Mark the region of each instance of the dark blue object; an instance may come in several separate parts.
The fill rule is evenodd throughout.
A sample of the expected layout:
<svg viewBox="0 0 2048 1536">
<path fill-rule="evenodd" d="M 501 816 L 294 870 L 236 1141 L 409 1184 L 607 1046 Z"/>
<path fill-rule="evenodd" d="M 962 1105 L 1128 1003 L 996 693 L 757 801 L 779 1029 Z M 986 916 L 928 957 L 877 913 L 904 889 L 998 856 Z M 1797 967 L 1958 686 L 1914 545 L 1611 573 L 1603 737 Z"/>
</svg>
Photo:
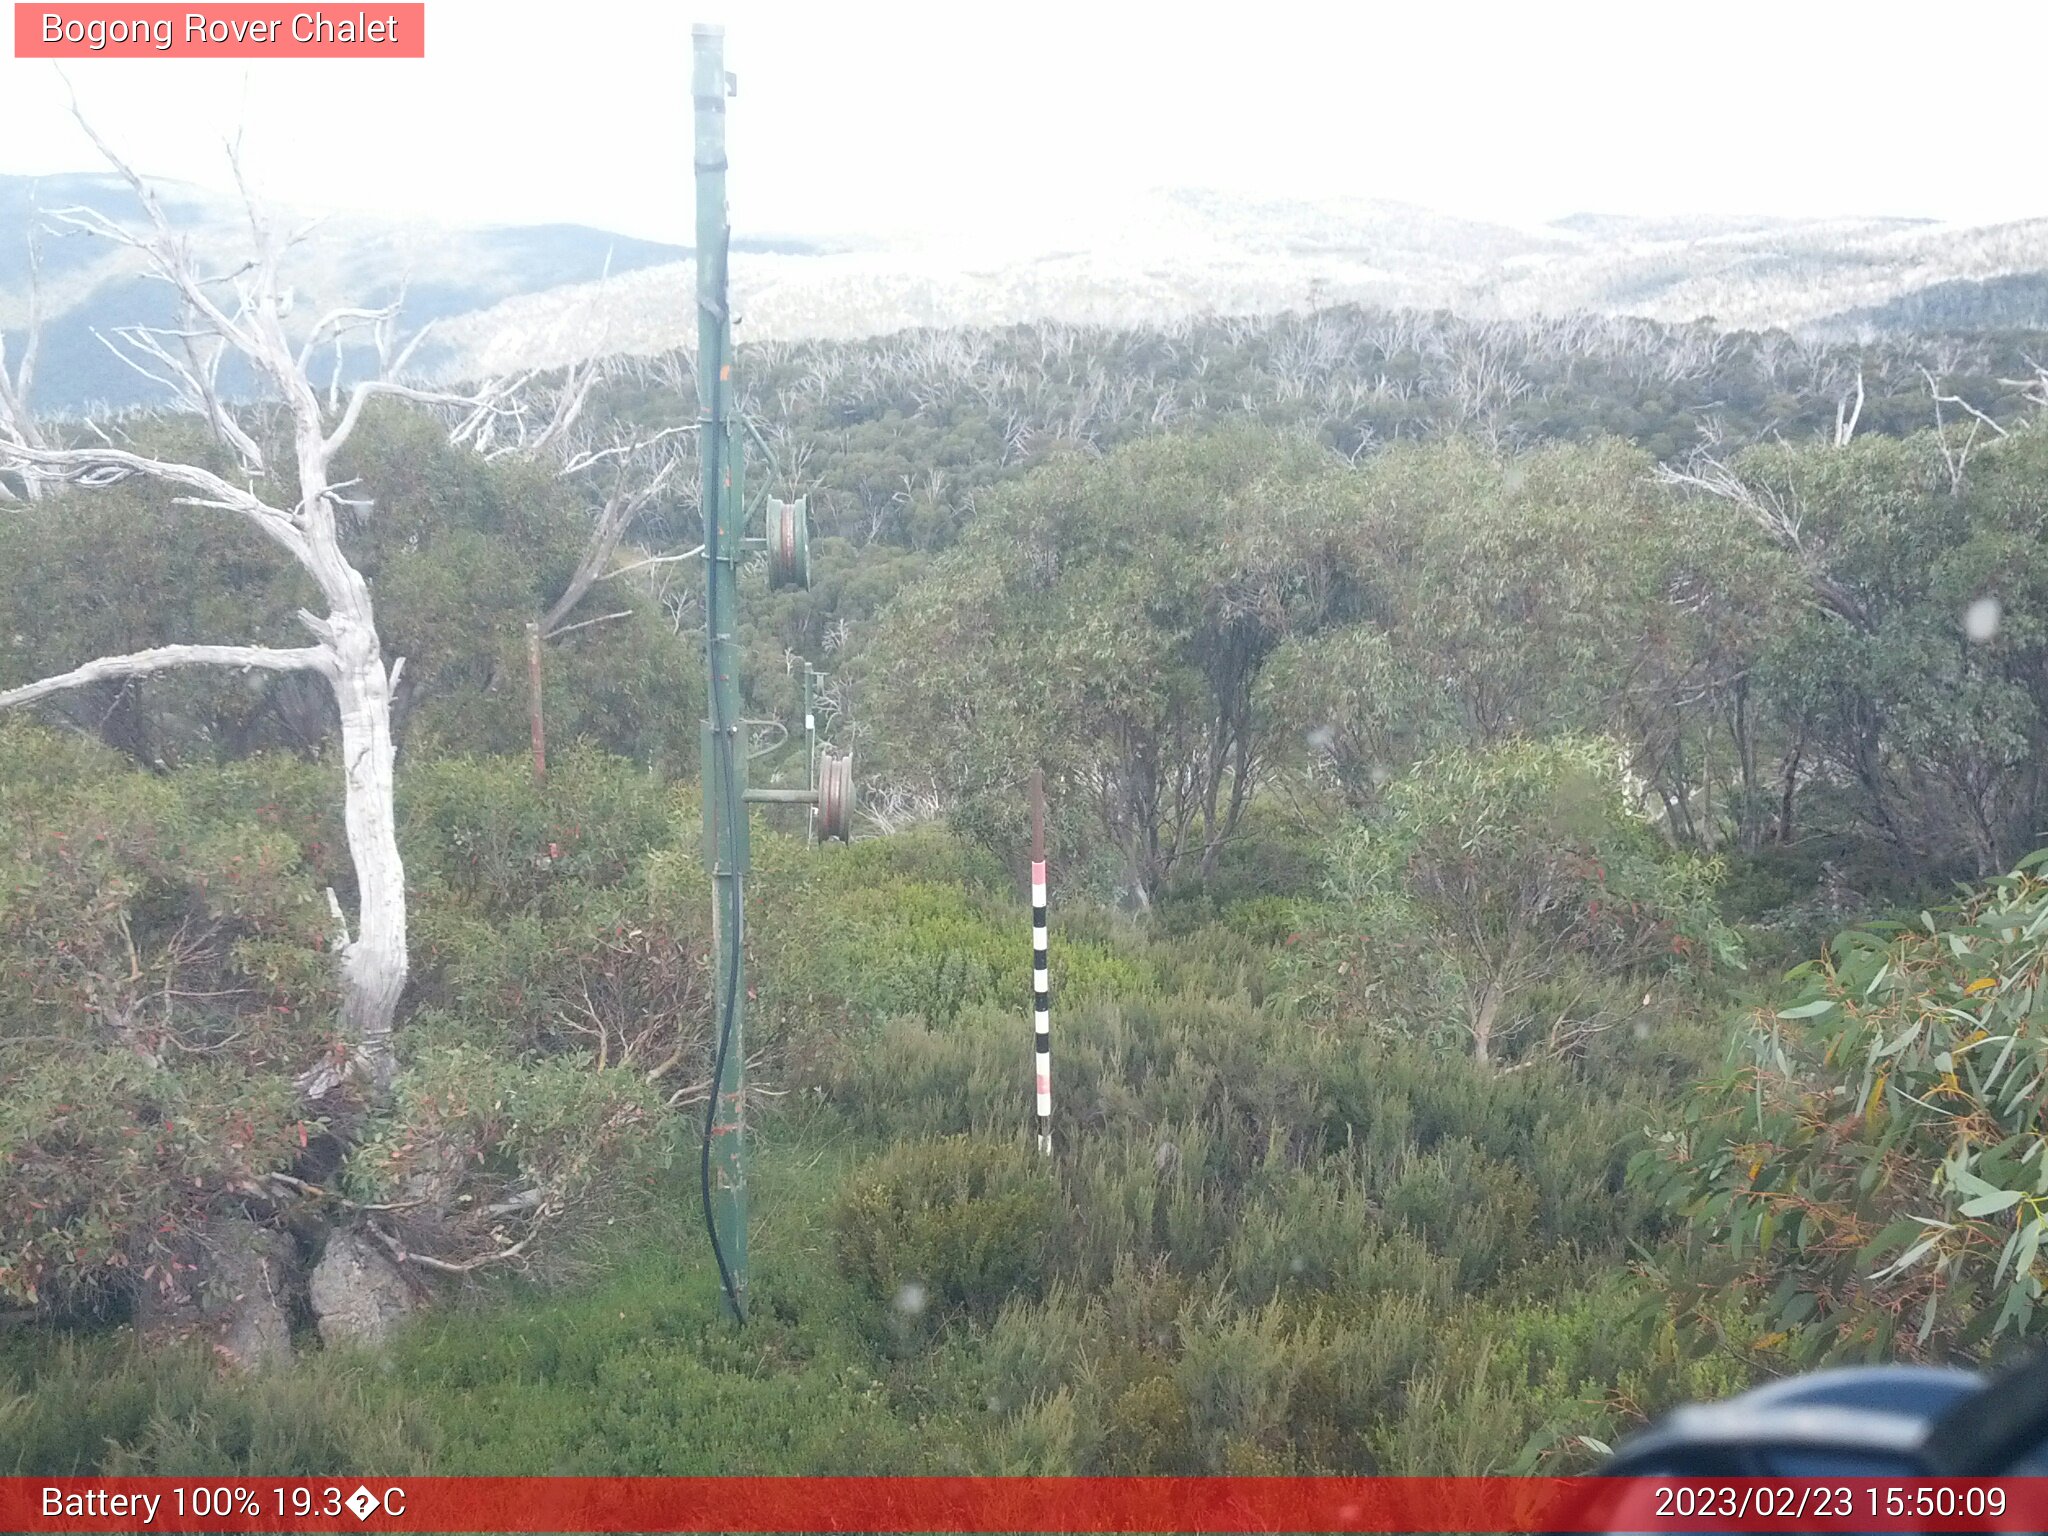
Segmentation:
<svg viewBox="0 0 2048 1536">
<path fill-rule="evenodd" d="M 1719 1403 L 1682 1407 L 1621 1445 L 1602 1473 L 1615 1476 L 1773 1477 L 1926 1475 L 1923 1450 L 1936 1426 L 1985 1392 L 1985 1378 L 1967 1370 L 1889 1365 L 1825 1370 L 1772 1383 Z"/>
</svg>

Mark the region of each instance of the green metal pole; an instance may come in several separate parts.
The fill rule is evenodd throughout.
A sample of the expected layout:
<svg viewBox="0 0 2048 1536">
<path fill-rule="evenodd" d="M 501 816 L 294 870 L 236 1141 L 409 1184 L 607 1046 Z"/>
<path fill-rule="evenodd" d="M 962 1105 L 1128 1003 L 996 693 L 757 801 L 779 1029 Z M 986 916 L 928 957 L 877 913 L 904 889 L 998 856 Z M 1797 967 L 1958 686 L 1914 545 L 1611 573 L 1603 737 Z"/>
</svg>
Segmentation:
<svg viewBox="0 0 2048 1536">
<path fill-rule="evenodd" d="M 807 661 L 803 665 L 803 704 L 806 736 L 807 786 L 814 793 L 819 789 L 817 768 L 814 683 L 815 673 Z M 815 846 L 817 813 L 815 801 L 807 818 L 807 846 Z"/>
<path fill-rule="evenodd" d="M 730 83 L 723 64 L 723 27 L 699 24 L 693 28 L 697 242 L 699 445 L 702 469 L 710 714 L 705 730 L 702 768 L 713 897 L 715 1068 L 702 1171 L 706 1212 L 729 1311 L 738 1321 L 746 1318 L 747 1210 L 744 1162 L 745 1087 L 743 929 L 747 841 L 737 633 L 737 566 L 742 554 L 736 463 L 740 449 L 731 432 L 731 331 L 727 297 L 726 101 Z"/>
</svg>

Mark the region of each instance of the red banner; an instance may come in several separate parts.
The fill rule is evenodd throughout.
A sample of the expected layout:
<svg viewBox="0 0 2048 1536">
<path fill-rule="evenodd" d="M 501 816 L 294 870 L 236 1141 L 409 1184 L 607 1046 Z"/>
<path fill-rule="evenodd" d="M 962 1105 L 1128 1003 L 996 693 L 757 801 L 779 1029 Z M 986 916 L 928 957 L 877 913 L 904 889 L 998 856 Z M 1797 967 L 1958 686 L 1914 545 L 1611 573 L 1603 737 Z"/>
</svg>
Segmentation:
<svg viewBox="0 0 2048 1536">
<path fill-rule="evenodd" d="M 314 6 L 262 3 L 198 4 L 22 3 L 14 4 L 14 50 L 16 58 L 326 58 L 423 58 L 425 54 L 425 3 L 374 3 L 369 7 Z"/>
<path fill-rule="evenodd" d="M 1940 1480 L 1933 1479 L 1191 1478 L 624 1478 L 42 1479 L 0 1478 L 0 1529 L 18 1532 L 964 1532 L 1699 1532 L 1906 1532 L 2048 1530 L 2048 1479 Z"/>
</svg>

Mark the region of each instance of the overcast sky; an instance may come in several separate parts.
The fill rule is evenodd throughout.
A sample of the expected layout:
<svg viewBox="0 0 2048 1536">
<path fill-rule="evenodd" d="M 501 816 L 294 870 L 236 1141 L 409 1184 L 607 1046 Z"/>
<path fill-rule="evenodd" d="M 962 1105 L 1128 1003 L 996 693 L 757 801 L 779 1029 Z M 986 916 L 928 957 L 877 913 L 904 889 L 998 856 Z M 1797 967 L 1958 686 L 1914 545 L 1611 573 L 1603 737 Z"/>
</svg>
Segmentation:
<svg viewBox="0 0 2048 1536">
<path fill-rule="evenodd" d="M 1028 208 L 1070 192 L 1092 201 L 1156 185 L 1394 198 L 1461 213 L 1530 222 L 1577 211 L 1804 214 L 1885 213 L 1980 221 L 2048 214 L 2037 139 L 2039 62 L 2048 43 L 2048 5 L 1974 2 L 1958 14 L 1931 1 L 1574 4 L 1260 0 L 1228 6 L 1061 0 L 837 3 L 758 0 L 429 0 L 425 61 L 85 60 L 64 65 L 93 121 L 148 173 L 219 185 L 223 142 L 238 124 L 264 194 L 315 211 L 362 209 L 463 222 L 577 221 L 652 238 L 689 239 L 689 22 L 722 20 L 740 91 L 731 115 L 734 219 L 742 233 L 882 233 L 985 221 L 998 202 Z M 45 173 L 93 166 L 53 64 L 0 58 L 0 172 Z"/>
</svg>

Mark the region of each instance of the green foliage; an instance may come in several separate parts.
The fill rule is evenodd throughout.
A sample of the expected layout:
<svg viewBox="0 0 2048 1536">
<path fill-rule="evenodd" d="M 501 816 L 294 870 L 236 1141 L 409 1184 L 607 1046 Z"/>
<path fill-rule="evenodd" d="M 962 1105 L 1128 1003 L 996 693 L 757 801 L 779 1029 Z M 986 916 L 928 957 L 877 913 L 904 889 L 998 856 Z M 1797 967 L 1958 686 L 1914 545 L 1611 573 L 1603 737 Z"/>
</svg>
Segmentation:
<svg viewBox="0 0 2048 1536">
<path fill-rule="evenodd" d="M 592 518 L 566 483 L 540 465 L 485 463 L 466 450 L 449 447 L 436 424 L 415 412 L 370 412 L 349 447 L 349 462 L 377 503 L 356 530 L 349 551 L 376 589 L 380 632 L 389 654 L 406 656 L 411 685 L 401 704 L 405 739 L 424 753 L 517 753 L 529 736 L 525 624 L 541 615 L 564 589 L 589 536 Z M 634 613 L 548 642 L 545 652 L 544 712 L 552 741 L 582 741 L 673 775 L 694 762 L 704 679 L 694 648 L 681 645 L 645 596 L 587 614 L 631 607 Z"/>
<path fill-rule="evenodd" d="M 1455 703 L 1414 662 L 1394 634 L 1373 624 L 1360 624 L 1306 639 L 1291 639 L 1277 651 L 1262 683 L 1265 706 L 1296 732 L 1311 761 L 1328 771 L 1345 800 L 1356 807 L 1371 804 L 1388 781 L 1459 732 Z"/>
<path fill-rule="evenodd" d="M 1361 464 L 1349 495 L 1360 511 L 1350 528 L 1351 558 L 1375 587 L 1372 618 L 1395 643 L 1392 658 L 1352 644 L 1340 659 L 1364 662 L 1360 686 L 1377 677 L 1382 694 L 1351 702 L 1336 721 L 1346 736 L 1374 728 L 1424 738 L 1454 720 L 1464 736 L 1490 742 L 1509 734 L 1599 728 L 1613 717 L 1618 693 L 1640 662 L 1639 651 L 1670 605 L 1664 585 L 1676 521 L 1647 482 L 1649 464 L 1642 455 L 1610 440 L 1585 446 L 1550 446 L 1508 458 L 1468 440 L 1391 450 Z M 1388 770 L 1405 766 L 1397 739 L 1377 748 Z M 1420 679 L 1428 678 L 1439 697 L 1415 697 Z"/>
<path fill-rule="evenodd" d="M 420 1317 L 383 1351 L 309 1351 L 288 1375 L 226 1376 L 197 1349 L 152 1349 L 128 1334 L 55 1340 L 0 1336 L 0 1473 L 70 1474 L 337 1475 L 375 1467 L 389 1474 L 721 1474 L 743 1466 L 767 1472 L 838 1474 L 961 1470 L 976 1427 L 969 1415 L 909 1402 L 852 1319 L 863 1308 L 829 1262 L 765 1265 L 755 1274 L 753 1316 L 742 1334 L 721 1319 L 714 1274 L 695 1222 L 694 1185 L 663 1177 L 658 1201 L 600 1277 L 572 1293 L 514 1285 Z M 797 1163 L 763 1162 L 756 1191 L 777 1210 L 779 1238 L 799 1257 L 820 1249 L 828 1236 L 824 1200 L 844 1165 L 819 1167 L 814 1153 Z"/>
<path fill-rule="evenodd" d="M 1129 920 L 1074 913 L 1075 927 L 1146 986 L 1056 1008 L 1060 1155 L 1043 1160 L 1020 1137 L 1028 1025 L 1019 1006 L 971 1003 L 941 1026 L 905 1013 L 813 1059 L 789 1085 L 816 1084 L 815 1103 L 761 1123 L 754 1317 L 744 1334 L 721 1325 L 693 1195 L 632 1126 L 613 1166 L 644 1167 L 666 1197 L 644 1259 L 610 1226 L 615 1264 L 595 1288 L 505 1296 L 474 1316 L 459 1308 L 417 1322 L 379 1367 L 337 1355 L 299 1366 L 309 1401 L 338 1403 L 329 1448 L 398 1443 L 392 1464 L 460 1471 L 1487 1471 L 1586 1464 L 1577 1435 L 1609 1440 L 1643 1410 L 1740 1381 L 1739 1366 L 1675 1356 L 1619 1265 L 1656 1228 L 1646 1200 L 1619 1188 L 1621 1165 L 1664 1086 L 1623 1063 L 1590 1081 L 1553 1062 L 1502 1075 L 1440 1052 L 1322 1037 L 1201 963 L 1210 951 L 1251 941 L 1216 927 L 1156 938 Z M 403 1110 L 351 1173 L 360 1198 L 433 1183 L 442 1168 L 467 1163 L 451 1220 L 525 1182 L 623 1098 L 583 1055 L 508 1068 L 497 1033 L 465 1015 L 417 1017 L 409 1028 Z M 906 879 L 975 905 L 1002 876 L 938 831 L 835 850 L 796 875 L 797 847 L 760 831 L 755 845 L 802 911 L 864 913 Z M 222 1385 L 188 1407 L 176 1442 L 74 1395 L 82 1423 L 105 1424 L 120 1465 L 246 1466 L 243 1390 Z M 670 877 L 699 889 L 687 839 L 655 860 L 646 898 L 660 906 Z M 39 1406 L 32 1444 L 56 1455 Z M 898 1308 L 909 1284 L 923 1286 L 923 1311 Z M 152 1381 L 139 1362 L 109 1380 Z"/>
<path fill-rule="evenodd" d="M 397 730 L 410 753 L 519 752 L 528 739 L 525 627 L 561 593 L 590 532 L 590 516 L 559 479 L 537 467 L 484 462 L 416 412 L 370 409 L 348 448 L 346 470 L 372 505 L 345 530 L 344 547 L 373 586 L 386 660 L 406 657 L 405 683 L 396 700 Z M 0 523 L 0 687 L 67 670 L 92 657 L 177 642 L 304 644 L 296 611 L 318 603 L 306 576 L 227 512 L 174 506 L 169 490 L 125 486 L 31 502 Z M 148 766 L 236 758 L 264 748 L 313 752 L 335 734 L 332 699 L 317 678 L 195 669 L 87 688 L 43 706 Z M 672 774 L 693 763 L 702 692 L 701 668 L 644 596 L 631 615 L 564 635 L 547 646 L 545 709 L 555 739 L 584 741 Z M 214 462 L 192 422 L 136 422 L 137 448 L 200 463 Z"/>
<path fill-rule="evenodd" d="M 493 1237 L 515 1215 L 525 1226 L 521 1241 L 546 1239 L 551 1261 L 632 1210 L 674 1146 L 660 1096 L 638 1071 L 592 1071 L 586 1061 L 563 1057 L 527 1061 L 479 1048 L 432 1018 L 415 1018 L 409 1029 L 407 1059 L 397 1082 L 394 1105 L 351 1150 L 341 1180 L 345 1194 L 360 1204 L 398 1207 L 394 1223 L 422 1251 L 438 1250 L 445 1261 L 458 1262 L 495 1253 L 510 1244 Z"/>
<path fill-rule="evenodd" d="M 2044 830 L 2043 782 L 2034 769 L 2048 735 L 2048 634 L 2040 619 L 2048 600 L 2047 512 L 2038 493 L 2048 439 L 2029 429 L 1969 454 L 1967 472 L 1951 472 L 1953 445 L 1926 433 L 1902 440 L 1869 438 L 1838 454 L 1753 451 L 1739 466 L 1761 496 L 1799 510 L 1808 547 L 1804 573 L 1813 599 L 1789 634 L 1765 655 L 1764 683 L 1842 779 L 1856 786 L 1855 814 L 1918 871 L 1983 878 L 2011 867 Z M 1965 626 L 1974 604 L 1992 604 L 1993 631 L 1973 638 Z"/>
<path fill-rule="evenodd" d="M 1760 1011 L 1734 1065 L 1637 1159 L 1638 1177 L 1677 1206 L 1701 1240 L 1719 1246 L 1781 1332 L 1793 1357 L 1973 1354 L 2001 1335 L 2035 1331 L 2048 1203 L 2039 1089 L 2048 1065 L 2037 1029 L 2048 917 L 2048 893 L 2038 853 L 2021 869 L 1910 927 L 1879 925 L 1844 932 L 1821 958 L 1798 969 L 1788 1006 Z"/>
<path fill-rule="evenodd" d="M 944 1030 L 969 1010 L 994 1003 L 1024 1009 L 1030 998 L 1029 935 L 1020 891 L 992 859 L 933 826 L 895 836 L 806 851 L 793 837 L 757 836 L 754 842 L 755 940 L 762 998 L 772 1017 L 794 1031 L 828 1018 L 859 1034 L 884 1019 L 909 1015 Z M 1139 990 L 1148 984 L 1147 967 L 1115 945 L 1054 920 L 1053 946 L 1062 1006 Z"/>
<path fill-rule="evenodd" d="M 0 522 L 0 688 L 68 670 L 91 658 L 175 642 L 301 645 L 307 640 L 293 613 L 318 601 L 311 582 L 285 553 L 257 537 L 231 512 L 173 505 L 170 491 L 133 481 L 110 488 L 15 504 Z M 99 684 L 60 696 L 41 707 L 149 767 L 303 742 L 293 727 L 306 711 L 324 721 L 324 686 L 294 675 L 228 673 L 207 669 Z M 230 466 L 196 420 L 154 424 L 139 431 L 136 447 L 233 476 Z"/>
<path fill-rule="evenodd" d="M 1208 865 L 1241 816 L 1270 726 L 1255 702 L 1261 667 L 1287 634 L 1315 628 L 1348 601 L 1321 483 L 1336 463 L 1312 441 L 1240 429 L 1202 437 L 1167 437 L 1134 444 L 1104 459 L 1061 458 L 1010 490 L 926 576 L 892 603 L 867 668 L 885 712 L 882 737 L 899 768 L 959 787 L 1014 779 L 1022 763 L 1043 764 L 1053 785 L 1097 783 L 1094 832 L 1122 856 L 1122 876 L 1149 898 L 1184 858 Z"/>
<path fill-rule="evenodd" d="M 253 1379 L 224 1378 L 209 1351 L 194 1343 L 146 1349 L 131 1336 L 113 1339 L 65 1338 L 38 1355 L 0 1344 L 0 1474 L 189 1476 L 240 1473 L 279 1477 L 332 1475 L 353 1468 L 378 1467 L 387 1475 L 404 1475 L 430 1466 L 427 1415 L 341 1373 L 311 1371 Z"/>
<path fill-rule="evenodd" d="M 211 1216 L 255 1204 L 274 1220 L 267 1177 L 319 1161 L 324 1125 L 299 1097 L 295 1076 L 337 1048 L 330 920 L 318 887 L 338 874 L 330 765 L 262 758 L 157 777 L 137 773 L 105 751 L 13 721 L 0 725 L 0 775 L 13 789 L 0 812 L 0 1292 L 56 1312 L 187 1284 L 193 1237 Z M 558 1251 L 632 1207 L 645 1175 L 669 1155 L 673 1126 L 651 1073 L 686 1082 L 706 1057 L 702 935 L 633 884 L 646 842 L 666 835 L 666 793 L 634 766 L 587 752 L 567 754 L 549 806 L 516 763 L 450 759 L 423 765 L 406 805 L 406 841 L 423 898 L 415 910 L 422 1009 L 401 1034 L 405 1067 L 394 1109 L 359 1126 L 344 1186 L 358 1199 L 401 1206 L 396 1222 L 426 1252 L 456 1263 L 491 1251 L 489 1207 L 513 1199 L 520 1236 L 544 1233 Z"/>
<path fill-rule="evenodd" d="M 415 878 L 439 888 L 458 904 L 497 913 L 573 911 L 592 888 L 616 886 L 629 879 L 648 850 L 667 843 L 677 800 L 661 781 L 610 754 L 579 743 L 554 757 L 545 787 L 534 785 L 529 764 L 516 758 L 455 756 L 423 759 L 401 776 L 399 803 L 401 849 Z"/>
<path fill-rule="evenodd" d="M 1752 450 L 1708 496 L 1658 483 L 1710 407 L 1735 439 L 1830 425 L 1778 340 L 1618 327 L 1566 346 L 1549 331 L 1328 311 L 1161 336 L 1053 328 L 774 348 L 748 379 L 813 456 L 766 471 L 778 490 L 817 492 L 814 585 L 745 602 L 750 713 L 792 714 L 791 647 L 841 673 L 825 727 L 888 786 L 939 787 L 946 823 L 810 851 L 778 810 L 756 816 L 748 921 L 757 1257 L 749 1329 L 725 1329 L 699 1232 L 689 1115 L 709 1069 L 704 867 L 689 766 L 702 704 L 684 587 L 548 645 L 549 782 L 530 779 L 523 625 L 563 590 L 589 517 L 556 477 L 451 451 L 430 422 L 373 411 L 348 466 L 372 504 L 347 532 L 404 675 L 399 806 L 414 947 L 395 1103 L 325 1142 L 290 1079 L 334 1045 L 328 887 L 350 900 L 327 701 L 305 678 L 166 675 L 44 706 L 126 758 L 10 723 L 0 742 L 0 1290 L 41 1310 L 0 1352 L 0 1471 L 560 1471 L 1480 1472 L 1576 1469 L 1646 1412 L 1824 1354 L 1968 1354 L 2037 1329 L 2043 1202 L 2033 1029 L 2047 891 L 2023 871 L 1918 928 L 1838 939 L 1720 1084 L 1687 1097 L 1719 1033 L 1732 919 L 1768 955 L 1951 871 L 2003 869 L 2042 832 L 2042 434 L 2017 427 L 1959 465 L 1950 436 Z M 25 506 L 0 525 L 0 685 L 171 639 L 295 642 L 303 579 L 217 518 L 132 487 Z M 409 1249 L 507 1277 L 416 1322 L 382 1359 L 307 1350 L 292 1378 L 221 1381 L 198 1356 L 40 1321 L 102 1317 L 185 1261 L 185 1236 L 230 1211 L 317 1232 L 364 1201 Z M 1029 1152 L 1021 774 L 1038 763 L 1052 780 L 1055 1156 Z M 2007 417 L 2020 358 L 1983 343 L 1964 388 Z M 617 420 L 673 420 L 677 402 L 628 371 L 605 386 Z M 1475 394 L 1469 364 L 1506 348 L 1526 391 Z M 680 502 L 635 530 L 650 550 L 696 541 Z M 188 423 L 134 422 L 145 446 L 204 455 Z M 602 1279 L 540 1293 L 525 1259 L 550 1275 L 606 1253 Z M 1880 380 L 1864 422 L 1897 433 L 1919 421 Z M 2000 626 L 1971 640 L 1961 616 L 1991 596 Z M 799 767 L 771 746 L 757 780 Z M 317 1193 L 276 1202 L 276 1172 Z"/>
<path fill-rule="evenodd" d="M 988 1317 L 1011 1298 L 1036 1291 L 1050 1270 L 1058 1232 L 1055 1188 L 1048 1169 L 1019 1143 L 955 1137 L 899 1147 L 852 1175 L 839 1198 L 835 1216 L 838 1261 L 843 1271 L 877 1304 L 913 1323 L 927 1314 L 940 1321 L 952 1316 Z"/>
<path fill-rule="evenodd" d="M 1351 823 L 1334 841 L 1329 884 L 1337 924 L 1300 948 L 1293 967 L 1303 1005 L 1339 1008 L 1428 1035 L 1454 1029 L 1469 1035 L 1478 1060 L 1491 1060 L 1539 1025 L 1546 1029 L 1550 1049 L 1577 1048 L 1589 1036 L 1630 1020 L 1617 1006 L 1616 978 L 1650 976 L 1690 956 L 1733 958 L 1732 943 L 1709 902 L 1718 866 L 1671 850 L 1627 807 L 1617 748 L 1598 740 L 1562 739 L 1441 752 L 1387 788 L 1377 812 Z"/>
<path fill-rule="evenodd" d="M 323 948 L 324 913 L 293 841 L 252 816 L 217 813 L 247 785 L 198 772 L 164 780 L 124 771 L 104 753 L 11 721 L 0 726 L 0 776 L 14 788 L 0 805 L 0 1278 L 0 1296 L 59 1307 L 144 1285 L 172 1285 L 182 1240 L 249 1181 L 287 1163 L 308 1137 L 308 1120 L 290 1076 L 325 1048 L 332 1033 L 332 982 Z"/>
</svg>

